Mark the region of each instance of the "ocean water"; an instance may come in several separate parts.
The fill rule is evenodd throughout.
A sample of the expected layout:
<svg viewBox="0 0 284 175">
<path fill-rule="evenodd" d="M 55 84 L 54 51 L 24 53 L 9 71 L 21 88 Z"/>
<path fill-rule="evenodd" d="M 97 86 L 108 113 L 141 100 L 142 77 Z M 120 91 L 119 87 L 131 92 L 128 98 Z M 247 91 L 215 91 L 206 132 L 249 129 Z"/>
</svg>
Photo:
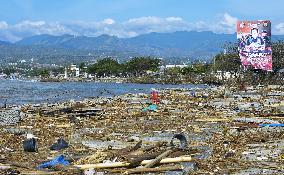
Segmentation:
<svg viewBox="0 0 284 175">
<path fill-rule="evenodd" d="M 4 105 L 5 101 L 9 105 L 33 104 L 50 102 L 51 103 L 66 101 L 72 99 L 77 100 L 81 100 L 87 98 L 92 98 L 100 96 L 107 96 L 120 95 L 130 93 L 150 93 L 152 88 L 158 89 L 175 88 L 193 88 L 198 87 L 203 88 L 207 86 L 203 85 L 175 85 L 153 84 L 145 84 L 123 83 L 111 83 L 89 82 L 40 82 L 36 81 L 14 80 L 7 80 L 3 79 L 5 80 L 0 80 L 0 107 Z"/>
</svg>

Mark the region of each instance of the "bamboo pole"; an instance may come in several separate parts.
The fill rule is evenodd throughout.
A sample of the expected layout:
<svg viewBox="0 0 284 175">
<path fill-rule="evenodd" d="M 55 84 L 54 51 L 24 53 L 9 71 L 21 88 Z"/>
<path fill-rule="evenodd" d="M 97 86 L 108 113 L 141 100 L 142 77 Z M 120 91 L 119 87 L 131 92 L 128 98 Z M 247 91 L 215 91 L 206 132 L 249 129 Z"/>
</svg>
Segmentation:
<svg viewBox="0 0 284 175">
<path fill-rule="evenodd" d="M 142 173 L 153 172 L 157 172 L 172 171 L 183 170 L 183 167 L 181 166 L 168 166 L 170 167 L 166 167 L 150 168 L 139 168 L 127 170 L 126 171 L 124 170 L 112 170 L 109 172 L 114 173 L 120 173 L 125 172 L 122 174 L 131 174 Z"/>
<path fill-rule="evenodd" d="M 159 163 L 162 159 L 166 157 L 173 152 L 171 151 L 173 150 L 168 150 L 163 153 L 159 155 L 159 156 L 152 160 L 143 167 L 146 168 L 150 168 L 154 166 L 155 164 Z"/>
<path fill-rule="evenodd" d="M 126 167 L 130 165 L 130 163 L 126 162 L 113 162 L 111 163 L 105 163 L 93 164 L 75 165 L 74 166 L 82 169 L 86 169 L 93 168 L 97 169 L 104 168 L 113 168 Z M 192 161 L 192 157 L 190 156 L 182 156 L 180 157 L 170 158 L 166 158 L 162 159 L 159 163 L 163 164 L 168 163 L 188 162 Z M 154 160 L 145 160 L 141 162 L 141 165 L 145 165 L 149 163 Z"/>
<path fill-rule="evenodd" d="M 21 175 L 47 175 L 58 174 L 58 172 L 51 172 L 37 171 L 28 171 L 24 172 L 21 172 Z"/>
</svg>

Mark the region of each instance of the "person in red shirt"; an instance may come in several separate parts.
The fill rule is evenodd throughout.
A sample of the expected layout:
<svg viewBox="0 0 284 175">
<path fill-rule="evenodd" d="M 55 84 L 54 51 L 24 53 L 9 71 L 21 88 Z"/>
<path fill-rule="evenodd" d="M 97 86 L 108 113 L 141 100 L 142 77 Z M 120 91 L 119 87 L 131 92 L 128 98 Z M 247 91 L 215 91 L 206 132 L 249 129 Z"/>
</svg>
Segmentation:
<svg viewBox="0 0 284 175">
<path fill-rule="evenodd" d="M 153 104 L 159 104 L 160 102 L 158 92 L 155 90 L 154 89 L 151 93 L 151 98 L 149 99 L 151 99 Z"/>
</svg>

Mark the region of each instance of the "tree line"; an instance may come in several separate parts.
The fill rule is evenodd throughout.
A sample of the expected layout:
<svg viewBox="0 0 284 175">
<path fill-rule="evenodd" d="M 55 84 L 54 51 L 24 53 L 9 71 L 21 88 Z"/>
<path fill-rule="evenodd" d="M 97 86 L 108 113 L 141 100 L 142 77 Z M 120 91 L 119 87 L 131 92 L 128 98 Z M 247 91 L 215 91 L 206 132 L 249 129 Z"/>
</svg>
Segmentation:
<svg viewBox="0 0 284 175">
<path fill-rule="evenodd" d="M 142 75 L 146 73 L 146 71 L 152 71 L 154 72 L 159 70 L 160 63 L 160 59 L 148 57 L 136 57 L 124 63 L 120 63 L 116 60 L 111 58 L 106 58 L 99 60 L 94 64 L 89 66 L 86 71 L 91 74 L 95 74 L 99 77 L 108 76 L 127 76 L 125 75 L 134 76 L 138 76 Z"/>
<path fill-rule="evenodd" d="M 284 68 L 284 41 L 277 41 L 272 44 L 273 72 L 268 73 L 257 70 L 250 69 L 245 72 L 243 72 L 240 60 L 238 53 L 237 43 L 227 43 L 223 48 L 227 51 L 224 53 L 220 53 L 215 55 L 210 62 L 201 62 L 197 61 L 190 64 L 182 68 L 176 67 L 165 69 L 162 73 L 164 77 L 169 77 L 174 81 L 177 79 L 181 79 L 185 77 L 195 78 L 191 81 L 195 81 L 197 79 L 207 79 L 211 81 L 213 79 L 211 75 L 218 71 L 225 72 L 229 72 L 233 75 L 238 73 L 242 73 L 251 76 L 256 73 L 261 76 L 269 74 L 270 78 L 271 77 L 278 74 L 277 73 L 280 69 Z M 157 72 L 162 64 L 160 59 L 149 57 L 135 57 L 125 62 L 121 63 L 117 60 L 109 57 L 102 59 L 98 60 L 96 63 L 87 65 L 86 63 L 81 63 L 79 66 L 81 72 L 86 72 L 90 74 L 94 74 L 98 77 L 110 76 L 125 77 L 136 77 L 145 76 L 147 71 Z M 53 70 L 45 68 L 34 68 L 27 72 L 24 72 L 26 75 L 35 76 L 41 75 L 43 77 L 48 77 L 50 71 L 56 74 L 61 74 L 65 72 L 63 66 L 58 68 L 54 68 Z M 8 74 L 18 71 L 13 68 L 6 68 L 1 71 Z"/>
</svg>

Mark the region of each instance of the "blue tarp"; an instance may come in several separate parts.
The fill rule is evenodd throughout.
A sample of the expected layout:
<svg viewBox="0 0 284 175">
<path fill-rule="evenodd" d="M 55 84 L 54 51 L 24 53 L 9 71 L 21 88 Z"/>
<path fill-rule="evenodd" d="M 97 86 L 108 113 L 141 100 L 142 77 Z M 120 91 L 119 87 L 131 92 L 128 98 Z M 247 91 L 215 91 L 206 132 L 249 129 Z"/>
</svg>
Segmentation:
<svg viewBox="0 0 284 175">
<path fill-rule="evenodd" d="M 157 111 L 157 105 L 151 104 L 153 105 L 149 105 L 149 106 L 142 109 L 143 112 L 148 111 Z"/>
<path fill-rule="evenodd" d="M 68 166 L 70 163 L 66 160 L 65 160 L 63 155 L 60 155 L 56 157 L 52 160 L 39 165 L 40 166 L 37 166 L 38 169 L 51 168 L 56 166 L 57 165 L 61 165 Z"/>
<path fill-rule="evenodd" d="M 274 124 L 261 124 L 258 126 L 263 127 L 284 127 L 284 124 L 276 123 L 272 123 Z"/>
</svg>

